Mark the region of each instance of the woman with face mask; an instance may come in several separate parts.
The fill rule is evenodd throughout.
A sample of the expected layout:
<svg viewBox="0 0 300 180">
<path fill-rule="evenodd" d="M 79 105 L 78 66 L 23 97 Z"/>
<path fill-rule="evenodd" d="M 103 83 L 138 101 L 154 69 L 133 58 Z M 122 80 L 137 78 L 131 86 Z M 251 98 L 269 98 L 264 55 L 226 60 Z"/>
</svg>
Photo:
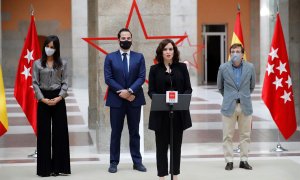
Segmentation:
<svg viewBox="0 0 300 180">
<path fill-rule="evenodd" d="M 37 118 L 37 175 L 44 177 L 71 174 L 70 163 L 69 142 L 67 121 L 66 106 L 64 98 L 67 97 L 68 82 L 67 71 L 67 62 L 61 59 L 60 54 L 60 44 L 57 36 L 51 35 L 46 38 L 43 46 L 41 59 L 34 62 L 32 80 L 34 92 L 38 101 Z"/>
<path fill-rule="evenodd" d="M 178 92 L 178 94 L 191 94 L 192 90 L 189 75 L 186 64 L 178 61 L 180 60 L 178 48 L 173 41 L 169 39 L 162 40 L 156 49 L 156 56 L 157 64 L 151 66 L 149 74 L 149 85 L 148 94 L 151 99 L 153 94 L 166 94 L 166 91 L 173 90 Z M 149 119 L 149 129 L 155 131 L 156 152 L 157 170 L 157 174 L 160 180 L 164 180 L 169 173 L 168 166 L 168 148 L 170 144 L 170 120 L 168 111 L 151 111 Z M 178 180 L 178 176 L 180 172 L 181 147 L 183 134 L 184 130 L 192 126 L 190 111 L 174 111 L 173 124 L 173 170 L 174 180 Z"/>
</svg>

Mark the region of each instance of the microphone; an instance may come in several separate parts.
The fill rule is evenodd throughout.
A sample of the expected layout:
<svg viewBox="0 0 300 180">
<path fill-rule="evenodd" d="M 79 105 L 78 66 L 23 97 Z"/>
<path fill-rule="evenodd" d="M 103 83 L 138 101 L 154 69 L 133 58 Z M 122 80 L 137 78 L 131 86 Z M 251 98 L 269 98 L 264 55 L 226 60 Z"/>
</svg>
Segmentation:
<svg viewBox="0 0 300 180">
<path fill-rule="evenodd" d="M 172 107 L 174 103 L 178 103 L 178 91 L 175 91 L 173 88 L 172 76 L 175 74 L 170 70 L 172 70 L 171 65 L 169 62 L 168 67 L 169 65 L 169 70 L 165 73 L 168 73 L 170 81 L 170 89 L 166 91 L 166 102 L 169 103 L 170 107 Z M 171 109 L 172 111 L 172 108 Z"/>
<path fill-rule="evenodd" d="M 170 76 L 172 76 L 171 72 L 172 74 L 171 68 L 171 64 L 170 63 L 168 64 L 169 68 L 169 75 L 171 88 L 169 89 L 173 90 L 173 88 L 172 77 Z"/>
</svg>

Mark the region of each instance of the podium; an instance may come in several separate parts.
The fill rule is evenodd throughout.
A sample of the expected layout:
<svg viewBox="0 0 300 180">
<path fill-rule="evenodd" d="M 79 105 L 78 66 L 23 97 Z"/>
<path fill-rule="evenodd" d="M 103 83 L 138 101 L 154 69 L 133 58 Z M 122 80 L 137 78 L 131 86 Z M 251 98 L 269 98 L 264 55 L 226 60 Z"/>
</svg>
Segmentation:
<svg viewBox="0 0 300 180">
<path fill-rule="evenodd" d="M 173 180 L 173 123 L 174 111 L 190 110 L 189 109 L 191 98 L 191 94 L 178 94 L 178 103 L 166 103 L 166 94 L 152 94 L 151 111 L 167 111 L 169 112 L 170 124 L 170 166 L 171 176 L 171 180 Z"/>
</svg>

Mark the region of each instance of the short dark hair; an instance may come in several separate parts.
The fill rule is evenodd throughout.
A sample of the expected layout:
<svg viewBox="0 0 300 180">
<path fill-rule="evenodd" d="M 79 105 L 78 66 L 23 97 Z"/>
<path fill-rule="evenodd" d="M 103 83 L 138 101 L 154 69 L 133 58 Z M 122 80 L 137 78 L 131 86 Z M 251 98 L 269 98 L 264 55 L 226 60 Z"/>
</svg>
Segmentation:
<svg viewBox="0 0 300 180">
<path fill-rule="evenodd" d="M 166 46 L 170 43 L 172 44 L 174 51 L 174 55 L 172 61 L 173 59 L 173 63 L 178 63 L 180 59 L 180 53 L 175 43 L 170 39 L 165 39 L 161 41 L 158 46 L 156 50 L 156 61 L 157 59 L 158 63 L 162 63 L 164 62 L 163 55 L 163 51 L 165 47 Z"/>
<path fill-rule="evenodd" d="M 235 44 L 232 44 L 229 50 L 229 53 L 231 53 L 231 49 L 235 49 L 236 48 L 241 47 L 241 52 L 244 53 L 244 46 L 243 48 L 242 44 L 238 43 L 233 43 Z"/>
<path fill-rule="evenodd" d="M 58 68 L 62 66 L 62 61 L 60 55 L 60 43 L 59 38 L 55 35 L 51 35 L 47 37 L 43 45 L 42 53 L 41 62 L 42 67 L 46 68 L 47 56 L 45 51 L 45 47 L 51 42 L 53 42 L 53 45 L 55 49 L 55 53 L 53 55 L 54 62 L 53 67 L 54 69 Z"/>
<path fill-rule="evenodd" d="M 121 29 L 120 29 L 117 36 L 118 36 L 118 39 L 120 39 L 122 31 L 123 32 L 129 32 L 131 35 L 132 38 L 132 34 L 128 28 L 123 28 Z"/>
</svg>

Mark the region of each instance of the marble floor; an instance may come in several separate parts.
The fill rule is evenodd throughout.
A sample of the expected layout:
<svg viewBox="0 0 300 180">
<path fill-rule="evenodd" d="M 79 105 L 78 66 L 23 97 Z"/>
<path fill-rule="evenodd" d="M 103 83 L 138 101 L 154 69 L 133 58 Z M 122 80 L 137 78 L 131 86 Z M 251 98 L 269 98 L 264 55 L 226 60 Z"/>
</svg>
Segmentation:
<svg viewBox="0 0 300 180">
<path fill-rule="evenodd" d="M 182 161 L 223 161 L 222 146 L 222 124 L 220 110 L 222 98 L 214 85 L 206 86 L 199 86 L 193 87 L 193 95 L 190 109 L 193 123 L 193 127 L 185 131 L 182 148 Z M 290 159 L 300 164 L 300 132 L 298 127 L 297 132 L 286 142 L 281 135 L 279 137 L 281 145 L 289 151 L 279 153 L 270 151 L 275 148 L 278 142 L 278 133 L 277 128 L 270 115 L 268 110 L 261 99 L 261 86 L 257 85 L 252 97 L 254 110 L 252 129 L 250 155 L 250 161 L 257 159 Z M 95 132 L 88 129 L 87 122 L 88 113 L 87 111 L 88 103 L 86 100 L 89 92 L 85 89 L 70 89 L 69 94 L 71 95 L 66 99 L 67 105 L 70 140 L 71 159 L 72 164 L 91 163 L 108 164 L 110 155 L 97 152 L 97 142 L 95 142 Z M 0 167 L 7 166 L 35 166 L 36 159 L 27 157 L 35 151 L 36 140 L 32 130 L 23 113 L 13 96 L 13 89 L 6 89 L 6 94 L 9 123 L 9 130 L 5 135 L 0 138 Z M 155 152 L 148 152 L 143 155 L 145 163 L 151 163 L 155 162 Z M 122 162 L 131 162 L 130 154 L 124 152 L 121 156 Z M 237 133 L 234 138 L 236 147 L 238 146 L 237 142 L 238 138 Z M 236 161 L 239 159 L 237 153 Z"/>
</svg>

